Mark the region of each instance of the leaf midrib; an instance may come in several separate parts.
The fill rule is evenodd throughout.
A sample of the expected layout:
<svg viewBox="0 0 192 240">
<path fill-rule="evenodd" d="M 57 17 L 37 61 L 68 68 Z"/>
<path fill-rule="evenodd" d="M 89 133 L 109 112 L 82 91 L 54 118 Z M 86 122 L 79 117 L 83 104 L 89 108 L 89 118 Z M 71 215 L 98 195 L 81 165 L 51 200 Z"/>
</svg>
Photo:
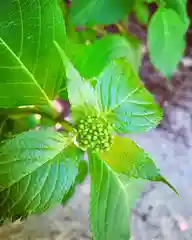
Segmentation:
<svg viewBox="0 0 192 240">
<path fill-rule="evenodd" d="M 106 113 L 106 115 L 110 114 L 111 113 L 116 109 L 122 105 L 124 103 L 133 95 L 139 91 L 143 89 L 143 86 L 140 86 L 135 89 L 120 101 L 120 103 L 116 104 L 114 107 L 109 109 Z"/>
<path fill-rule="evenodd" d="M 13 57 L 15 60 L 16 58 L 16 60 L 24 71 L 30 78 L 33 82 L 38 88 L 48 103 L 49 105 L 53 105 L 52 104 L 50 100 L 45 92 L 37 81 L 34 76 L 23 63 L 20 59 L 12 50 L 6 43 L 3 39 L 4 38 L 0 37 L 0 42 L 1 40 L 2 44 L 9 52 Z"/>
</svg>

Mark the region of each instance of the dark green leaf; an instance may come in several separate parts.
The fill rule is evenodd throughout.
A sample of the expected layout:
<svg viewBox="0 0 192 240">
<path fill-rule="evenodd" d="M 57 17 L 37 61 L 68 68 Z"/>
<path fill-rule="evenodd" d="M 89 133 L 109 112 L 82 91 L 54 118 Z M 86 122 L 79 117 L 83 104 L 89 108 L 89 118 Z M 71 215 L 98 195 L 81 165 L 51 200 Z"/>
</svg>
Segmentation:
<svg viewBox="0 0 192 240">
<path fill-rule="evenodd" d="M 163 8 L 159 8 L 155 13 L 152 18 L 149 25 L 148 32 L 148 40 L 147 42 L 149 51 L 150 59 L 154 66 L 166 77 L 170 77 L 173 72 L 176 68 L 178 63 L 183 55 L 185 44 L 184 38 L 185 32 L 185 26 L 176 12 L 170 9 Z"/>
<path fill-rule="evenodd" d="M 106 164 L 106 162 L 99 159 L 98 156 L 89 154 L 91 181 L 90 209 L 90 219 L 91 229 L 93 236 L 93 240 L 113 240 L 130 239 L 130 234 L 128 226 L 128 218 L 134 205 L 135 201 L 141 192 L 143 185 L 144 181 L 136 179 L 128 179 L 128 177 L 122 174 L 118 174 L 113 171 L 110 166 Z"/>
<path fill-rule="evenodd" d="M 114 140 L 114 144 L 113 144 L 111 149 L 107 152 L 105 152 L 100 155 L 101 159 L 106 161 L 107 163 L 115 172 L 124 174 L 130 178 L 138 178 L 145 179 L 153 181 L 160 181 L 167 184 L 171 189 L 177 193 L 173 186 L 171 186 L 165 178 L 161 176 L 159 169 L 158 169 L 153 161 L 148 154 L 144 152 L 144 150 L 137 146 L 136 143 L 129 138 L 127 137 L 123 137 L 115 136 Z"/>
<path fill-rule="evenodd" d="M 47 127 L 54 126 L 55 125 L 55 121 L 50 119 L 51 118 L 47 118 L 43 116 L 42 115 L 40 122 L 41 127 Z"/>
<path fill-rule="evenodd" d="M 67 48 L 67 52 L 74 65 L 78 70 L 82 76 L 86 78 L 90 78 L 98 76 L 103 69 L 113 60 L 118 58 L 123 57 L 128 61 L 137 73 L 140 65 L 141 55 L 141 51 L 140 44 L 134 39 L 127 39 L 124 37 L 117 35 L 108 35 L 99 40 L 94 41 L 93 44 L 86 46 L 78 44 L 73 44 L 69 42 L 66 47 Z M 70 44 L 72 46 L 70 49 Z"/>
<path fill-rule="evenodd" d="M 64 193 L 67 192 L 75 180 L 78 170 L 80 151 L 74 145 L 70 144 L 72 140 L 63 136 L 62 134 L 48 130 L 42 130 L 36 131 L 35 130 L 20 134 L 2 144 L 0 148 L 0 188 L 0 215 L 4 218 L 15 218 L 18 216 L 23 216 L 29 213 L 45 211 L 48 208 L 62 201 Z"/>
<path fill-rule="evenodd" d="M 169 8 L 175 10 L 179 15 L 182 21 L 183 22 L 184 22 L 186 28 L 185 29 L 186 31 L 188 27 L 190 22 L 189 19 L 188 15 L 187 14 L 187 0 L 164 0 L 165 6 L 167 8 Z"/>
<path fill-rule="evenodd" d="M 142 24 L 146 25 L 148 23 L 149 19 L 149 10 L 147 6 L 143 3 L 142 2 L 137 4 L 136 5 L 134 8 L 134 12 L 138 21 Z"/>
<path fill-rule="evenodd" d="M 63 82 L 60 89 L 58 94 L 61 99 L 64 100 L 68 100 L 67 84 L 67 82 L 65 78 L 64 77 Z"/>
<path fill-rule="evenodd" d="M 77 185 L 82 183 L 85 179 L 87 177 L 88 171 L 88 165 L 87 161 L 82 160 L 82 161 L 79 162 L 78 173 L 77 178 L 76 176 L 75 182 L 71 187 L 69 191 L 64 195 L 64 199 L 63 197 L 62 203 L 65 204 L 70 200 L 75 192 L 76 188 Z"/>
<path fill-rule="evenodd" d="M 72 108 L 72 115 L 76 120 L 84 115 L 89 115 L 94 114 L 97 112 L 98 108 L 98 101 L 94 90 L 88 81 L 86 81 L 82 78 L 78 72 L 73 66 L 64 52 L 59 45 L 55 42 L 55 43 L 62 58 L 65 70 L 67 81 L 67 88 L 69 100 Z"/>
<path fill-rule="evenodd" d="M 1 78 L 0 83 L 0 107 L 9 108 L 24 105 L 29 105 L 40 104 L 50 102 L 58 92 L 63 77 L 62 62 L 57 50 L 52 40 L 56 40 L 60 43 L 64 42 L 65 38 L 65 33 L 63 17 L 56 0 L 43 1 L 45 0 L 33 1 L 20 0 L 16 1 L 0 2 L 0 74 Z"/>
<path fill-rule="evenodd" d="M 12 132 L 13 134 L 20 133 L 24 131 L 27 131 L 31 129 L 35 128 L 38 122 L 38 120 L 36 119 L 34 114 L 30 114 L 24 117 L 22 117 L 18 119 L 13 120 L 13 127 Z"/>
<path fill-rule="evenodd" d="M 132 8 L 134 4 L 134 0 L 128 0 L 130 1 L 124 0 L 91 0 L 93 1 L 87 0 L 73 0 L 71 5 L 70 14 L 71 20 L 74 25 L 88 25 L 90 26 L 98 24 L 103 24 L 107 25 L 115 23 L 120 20 L 124 18 L 129 12 Z"/>
<path fill-rule="evenodd" d="M 156 104 L 152 95 L 146 90 L 144 86 L 130 66 L 127 62 L 122 59 L 118 59 L 107 66 L 98 78 L 97 84 L 96 88 L 98 93 L 98 97 L 100 100 L 100 107 L 103 114 L 114 125 L 114 129 L 119 133 L 133 132 L 137 132 L 146 131 L 156 126 L 159 122 L 161 120 L 162 114 L 160 107 Z"/>
<path fill-rule="evenodd" d="M 74 194 L 76 189 L 76 184 L 73 184 L 70 188 L 69 190 L 64 196 L 62 200 L 62 204 L 65 205 L 67 204 L 69 200 L 73 197 Z"/>
</svg>

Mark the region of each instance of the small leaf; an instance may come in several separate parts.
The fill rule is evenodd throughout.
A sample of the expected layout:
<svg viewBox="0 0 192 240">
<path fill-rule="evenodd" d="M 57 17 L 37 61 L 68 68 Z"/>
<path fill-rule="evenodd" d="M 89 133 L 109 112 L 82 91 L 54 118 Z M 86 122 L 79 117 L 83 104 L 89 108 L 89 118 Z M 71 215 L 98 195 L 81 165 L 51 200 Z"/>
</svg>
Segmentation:
<svg viewBox="0 0 192 240">
<path fill-rule="evenodd" d="M 137 4 L 136 5 L 134 8 L 134 12 L 138 21 L 142 24 L 146 25 L 148 23 L 149 19 L 149 10 L 147 6 L 143 3 L 142 2 Z"/>
<path fill-rule="evenodd" d="M 96 40 L 91 44 L 85 47 L 82 43 L 82 45 L 78 44 L 74 44 L 70 41 L 66 46 L 67 52 L 71 59 L 74 65 L 78 70 L 83 77 L 87 78 L 92 78 L 98 76 L 103 70 L 111 61 L 124 56 L 127 61 L 133 68 L 137 73 L 139 68 L 141 60 L 141 50 L 140 45 L 138 41 L 132 37 L 133 38 L 128 38 L 117 35 L 108 35 L 99 40 Z"/>
<path fill-rule="evenodd" d="M 98 97 L 100 100 L 100 105 L 101 111 L 114 126 L 114 128 L 118 133 L 137 132 L 146 131 L 156 126 L 159 122 L 161 120 L 162 114 L 160 107 L 156 104 L 152 95 L 146 90 L 144 86 L 130 66 L 127 62 L 122 59 L 117 59 L 119 60 L 114 61 L 105 68 L 103 72 L 99 75 L 96 88 L 97 89 Z"/>
<path fill-rule="evenodd" d="M 54 98 L 58 91 L 63 77 L 62 62 L 52 40 L 56 40 L 60 43 L 64 42 L 65 38 L 64 24 L 63 17 L 56 0 L 44 1 L 45 0 L 33 1 L 27 1 L 21 0 L 19 1 L 10 1 L 6 2 L 2 1 L 0 3 L 0 71 L 1 78 L 0 83 L 0 107 L 5 108 L 9 108 L 24 105 L 47 104 Z"/>
<path fill-rule="evenodd" d="M 123 19 L 128 13 L 132 8 L 134 4 L 134 0 L 118 0 L 120 1 L 112 0 L 80 0 L 82 1 L 77 0 L 73 0 L 71 6 L 70 13 L 69 17 L 70 15 L 71 20 L 74 25 L 87 25 L 92 26 L 98 24 L 102 24 L 109 25 L 117 22 L 118 21 Z"/>
<path fill-rule="evenodd" d="M 78 72 L 73 66 L 64 52 L 59 45 L 55 41 L 55 44 L 62 58 L 66 74 L 67 82 L 67 88 L 69 100 L 72 108 L 72 115 L 76 120 L 84 115 L 89 115 L 97 113 L 98 107 L 98 101 L 95 92 L 93 88 L 88 81 L 86 81 L 82 78 Z"/>
<path fill-rule="evenodd" d="M 150 158 L 148 154 L 144 152 L 144 150 L 137 146 L 136 143 L 129 138 L 127 137 L 123 137 L 115 136 L 114 141 L 114 143 L 109 151 L 100 154 L 101 159 L 107 162 L 107 163 L 115 172 L 124 174 L 130 178 L 139 178 L 154 181 L 160 181 L 166 183 L 173 190 L 177 193 L 177 191 L 169 184 L 165 178 L 161 176 L 159 170 L 156 166 L 152 159 Z"/>
<path fill-rule="evenodd" d="M 147 41 L 149 52 L 150 59 L 154 66 L 167 78 L 171 76 L 182 56 L 184 52 L 185 42 L 184 38 L 185 32 L 185 26 L 176 12 L 170 9 L 163 8 L 159 8 L 155 13 L 152 18 L 149 25 L 148 32 L 148 41 Z"/>
<path fill-rule="evenodd" d="M 69 189 L 74 182 L 78 172 L 78 168 L 80 152 L 74 145 L 70 145 L 71 139 L 65 137 L 61 134 L 50 130 L 40 130 L 38 131 L 31 131 L 20 134 L 2 144 L 0 148 L 0 191 L 0 214 L 5 220 L 6 218 L 13 219 L 18 217 L 16 216 L 24 216 L 29 213 L 40 212 L 44 211 L 62 201 L 63 196 Z"/>
<path fill-rule="evenodd" d="M 111 168 L 105 161 L 100 160 L 98 156 L 90 154 L 89 155 L 91 182 L 90 207 L 90 219 L 91 229 L 93 236 L 93 240 L 113 240 L 130 239 L 130 234 L 128 226 L 128 217 L 130 216 L 132 207 L 134 206 L 135 201 L 143 189 L 144 181 L 136 179 L 130 179 L 122 174 L 118 174 L 114 171 Z"/>
</svg>

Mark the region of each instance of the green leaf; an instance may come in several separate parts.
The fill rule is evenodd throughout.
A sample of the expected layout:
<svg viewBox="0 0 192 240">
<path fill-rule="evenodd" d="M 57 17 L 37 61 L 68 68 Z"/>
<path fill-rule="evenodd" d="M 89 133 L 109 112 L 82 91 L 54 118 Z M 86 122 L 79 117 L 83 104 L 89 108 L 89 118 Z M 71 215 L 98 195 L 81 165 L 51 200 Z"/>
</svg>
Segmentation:
<svg viewBox="0 0 192 240">
<path fill-rule="evenodd" d="M 64 100 L 68 101 L 68 97 L 67 86 L 67 80 L 65 79 L 63 79 L 63 82 L 59 91 L 59 94 L 58 94 L 61 99 Z"/>
<path fill-rule="evenodd" d="M 134 0 L 118 0 L 120 1 L 114 0 L 80 0 L 82 1 L 77 0 L 73 0 L 71 6 L 70 13 L 69 17 L 70 15 L 71 20 L 74 25 L 88 25 L 90 26 L 98 24 L 103 24 L 107 25 L 115 23 L 120 20 L 122 20 L 129 12 L 132 8 L 134 4 Z"/>
<path fill-rule="evenodd" d="M 130 66 L 127 62 L 122 59 L 118 59 L 107 66 L 98 78 L 96 89 L 97 89 L 98 97 L 100 100 L 100 106 L 102 114 L 114 125 L 114 129 L 119 133 L 135 132 L 139 132 L 146 131 L 156 126 L 159 122 L 161 120 L 162 114 L 160 107 L 156 104 L 152 95 L 146 90 L 144 86 Z"/>
<path fill-rule="evenodd" d="M 83 182 L 87 176 L 88 172 L 88 165 L 87 161 L 83 160 L 82 159 L 79 163 L 78 171 L 78 175 L 76 177 L 75 182 L 71 187 L 69 191 L 65 194 L 63 199 L 62 202 L 64 205 L 72 198 L 74 193 L 75 193 L 76 187 L 79 184 L 83 183 Z"/>
<path fill-rule="evenodd" d="M 12 133 L 14 134 L 19 133 L 25 131 L 27 131 L 36 127 L 38 123 L 38 120 L 36 119 L 34 114 L 30 114 L 24 117 L 18 118 L 20 119 L 13 120 L 13 126 Z"/>
<path fill-rule="evenodd" d="M 83 160 L 81 160 L 79 164 L 78 170 L 78 174 L 75 181 L 78 185 L 79 184 L 83 183 L 83 182 L 87 176 L 88 174 L 88 165 L 87 161 Z"/>
<path fill-rule="evenodd" d="M 141 192 L 144 183 L 142 180 L 134 179 L 129 179 L 124 175 L 115 173 L 111 168 L 105 161 L 100 160 L 98 156 L 89 154 L 91 181 L 90 206 L 90 219 L 91 229 L 93 236 L 93 240 L 113 240 L 130 239 L 130 234 L 128 226 L 128 218 L 134 205 L 135 201 Z"/>
<path fill-rule="evenodd" d="M 136 143 L 129 138 L 127 137 L 123 137 L 115 136 L 114 141 L 114 142 L 111 148 L 108 152 L 104 152 L 100 154 L 101 159 L 107 162 L 107 163 L 115 172 L 124 174 L 130 178 L 139 178 L 154 181 L 160 181 L 166 183 L 171 189 L 177 193 L 177 192 L 171 184 L 169 184 L 165 178 L 161 176 L 159 169 L 158 169 L 153 161 L 147 153 L 145 153 L 143 149 L 136 145 Z"/>
<path fill-rule="evenodd" d="M 134 70 L 138 72 L 141 60 L 141 50 L 139 42 L 136 39 L 123 37 L 118 35 L 108 35 L 99 40 L 97 40 L 87 46 L 78 44 L 74 44 L 70 42 L 66 45 L 67 53 L 74 65 L 78 70 L 82 76 L 86 78 L 90 78 L 98 76 L 103 69 L 113 60 L 124 56 L 128 63 L 130 63 Z M 70 48 L 71 44 L 73 46 Z"/>
<path fill-rule="evenodd" d="M 154 66 L 166 77 L 170 77 L 175 69 L 183 54 L 185 45 L 184 34 L 185 36 L 185 26 L 176 12 L 170 9 L 163 8 L 159 8 L 155 13 L 152 18 L 149 25 L 148 32 L 148 38 L 147 42 L 148 46 L 150 59 Z"/>
<path fill-rule="evenodd" d="M 45 2 L 44 0 L 32 1 L 19 0 L 17 1 L 0 2 L 0 74 L 1 78 L 0 83 L 0 107 L 7 108 L 24 105 L 47 104 L 54 98 L 58 91 L 63 77 L 62 62 L 57 50 L 52 42 L 56 40 L 60 43 L 64 42 L 65 38 L 65 31 L 63 17 L 56 0 L 50 0 Z"/>
<path fill-rule="evenodd" d="M 150 15 L 148 7 L 143 3 L 142 2 L 137 4 L 136 5 L 134 8 L 134 12 L 138 21 L 139 21 L 139 23 L 146 25 L 147 25 L 147 24 L 149 20 L 149 13 Z"/>
<path fill-rule="evenodd" d="M 0 148 L 0 214 L 4 219 L 9 218 L 15 218 L 35 212 L 42 212 L 62 201 L 63 196 L 69 189 L 74 182 L 78 172 L 78 168 L 80 152 L 81 151 L 71 144 L 72 139 L 66 138 L 62 134 L 48 130 L 35 130 L 20 134 L 2 144 Z"/>
<path fill-rule="evenodd" d="M 95 92 L 93 88 L 88 81 L 86 81 L 82 78 L 78 72 L 73 66 L 64 52 L 59 45 L 55 41 L 55 44 L 62 58 L 67 80 L 67 88 L 69 100 L 72 108 L 72 115 L 76 120 L 84 115 L 89 115 L 97 113 L 98 109 L 98 101 Z"/>
<path fill-rule="evenodd" d="M 182 21 L 182 23 L 183 21 L 185 25 L 185 29 L 186 31 L 188 27 L 190 22 L 189 18 L 187 14 L 187 0 L 164 0 L 165 4 L 165 7 L 168 8 L 169 8 L 176 11 L 179 15 Z"/>
</svg>

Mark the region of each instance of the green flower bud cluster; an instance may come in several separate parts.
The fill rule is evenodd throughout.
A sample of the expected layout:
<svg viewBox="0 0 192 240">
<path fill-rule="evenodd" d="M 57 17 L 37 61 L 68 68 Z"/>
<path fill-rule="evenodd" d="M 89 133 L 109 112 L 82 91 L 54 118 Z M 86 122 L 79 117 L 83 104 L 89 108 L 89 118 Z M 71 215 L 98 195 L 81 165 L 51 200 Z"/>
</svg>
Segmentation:
<svg viewBox="0 0 192 240">
<path fill-rule="evenodd" d="M 104 151 L 108 151 L 113 141 L 113 137 L 111 133 L 112 128 L 111 127 L 109 123 L 108 123 L 103 119 L 93 116 L 89 116 L 79 121 L 77 128 L 78 135 L 77 136 L 77 141 L 80 147 L 86 150 L 87 149 L 89 148 L 96 152 Z"/>
</svg>

